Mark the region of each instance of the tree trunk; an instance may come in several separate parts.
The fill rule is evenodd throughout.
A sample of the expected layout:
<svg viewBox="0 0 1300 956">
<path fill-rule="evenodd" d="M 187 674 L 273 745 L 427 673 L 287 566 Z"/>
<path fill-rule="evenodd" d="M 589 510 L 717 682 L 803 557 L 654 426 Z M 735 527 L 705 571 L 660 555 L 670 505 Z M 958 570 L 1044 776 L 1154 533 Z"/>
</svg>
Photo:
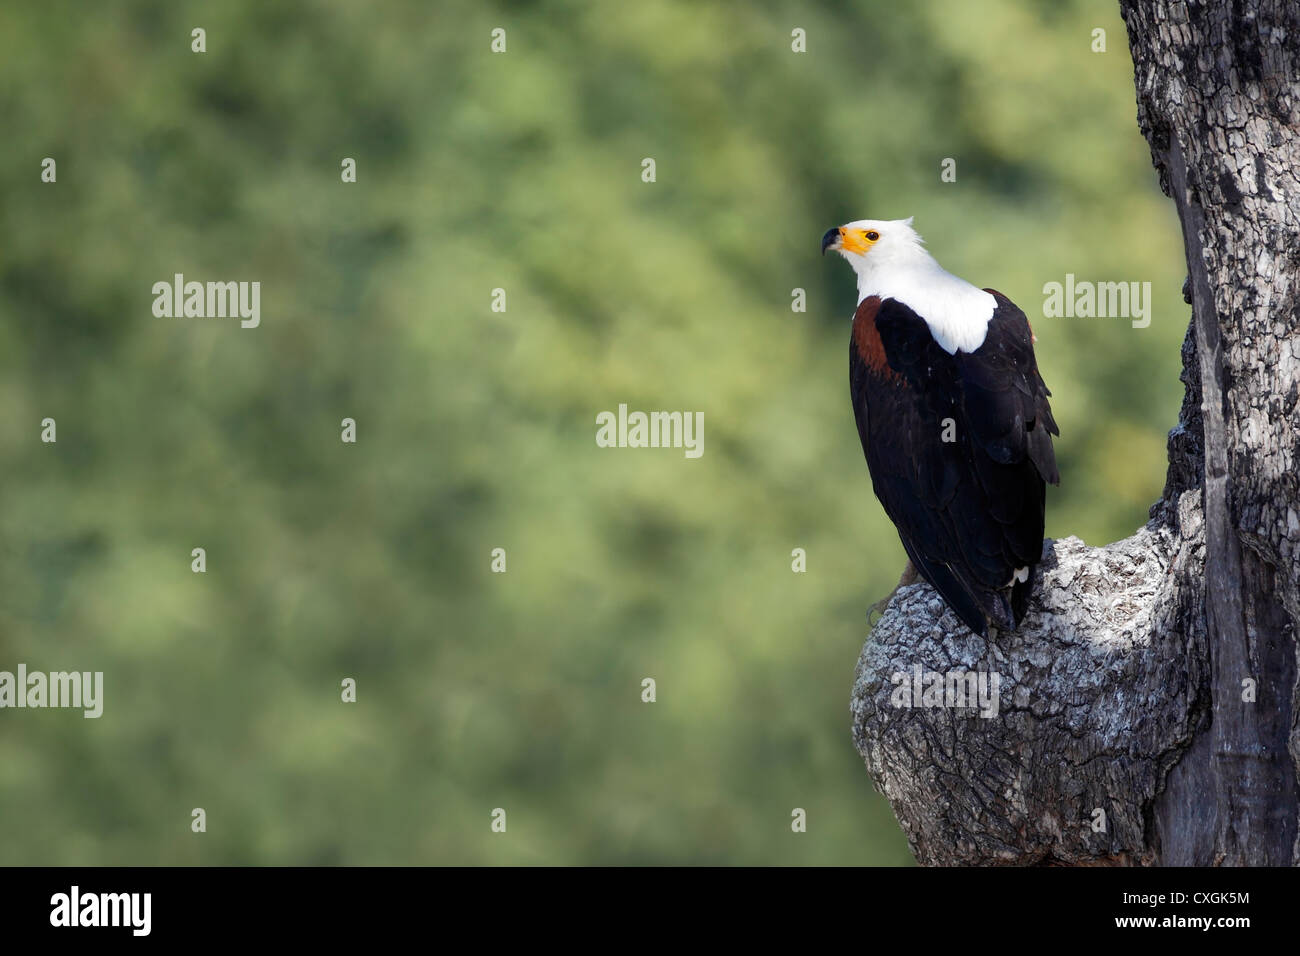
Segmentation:
<svg viewBox="0 0 1300 956">
<path fill-rule="evenodd" d="M 1139 125 L 1150 145 L 1162 188 L 1177 206 L 1184 234 L 1192 319 L 1182 351 L 1186 392 L 1178 426 L 1170 433 L 1167 484 L 1144 529 L 1106 548 L 1091 548 L 1074 538 L 1045 543 L 1040 579 L 1029 614 L 1017 632 L 982 640 L 969 633 L 924 582 L 899 590 L 862 650 L 852 700 L 854 740 L 880 790 L 888 797 L 918 859 L 925 864 L 1035 863 L 1197 865 L 1291 865 L 1299 862 L 1297 629 L 1300 624 L 1300 4 L 1293 0 L 1120 0 L 1135 65 Z M 927 672 L 983 675 L 997 701 L 996 716 L 923 697 Z"/>
</svg>

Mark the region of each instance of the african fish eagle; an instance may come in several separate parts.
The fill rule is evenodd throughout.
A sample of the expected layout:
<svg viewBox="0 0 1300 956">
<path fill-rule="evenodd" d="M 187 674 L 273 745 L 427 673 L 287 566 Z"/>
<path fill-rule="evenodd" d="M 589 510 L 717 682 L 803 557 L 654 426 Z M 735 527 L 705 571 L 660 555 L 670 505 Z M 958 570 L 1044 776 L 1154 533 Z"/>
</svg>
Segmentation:
<svg viewBox="0 0 1300 956">
<path fill-rule="evenodd" d="M 858 296 L 850 344 L 850 384 L 853 409 L 876 496 L 897 529 L 912 564 L 972 631 L 987 638 L 989 627 L 1013 630 L 1025 613 L 1043 543 L 1045 482 L 1059 483 L 1051 435 L 1059 435 L 1032 349 L 1034 338 L 1024 312 L 998 291 L 978 288 L 944 270 L 925 249 L 910 220 L 858 220 L 826 231 L 821 246 L 841 253 L 857 274 Z"/>
</svg>

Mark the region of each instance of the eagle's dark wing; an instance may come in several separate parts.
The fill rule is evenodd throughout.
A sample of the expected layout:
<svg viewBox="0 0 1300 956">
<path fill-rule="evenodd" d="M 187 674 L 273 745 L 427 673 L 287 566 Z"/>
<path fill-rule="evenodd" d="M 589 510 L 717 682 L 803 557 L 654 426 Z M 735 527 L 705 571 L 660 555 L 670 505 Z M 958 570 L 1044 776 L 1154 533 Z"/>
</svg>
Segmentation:
<svg viewBox="0 0 1300 956">
<path fill-rule="evenodd" d="M 995 299 L 996 305 L 984 343 L 973 353 L 958 352 L 954 357 L 958 366 L 969 425 L 990 459 L 1002 463 L 1014 463 L 1029 457 L 1043 480 L 1055 484 L 1059 483 L 1051 436 L 1060 434 L 1048 402 L 1049 391 L 1039 373 L 1033 349 L 1033 335 L 1024 313 L 1001 293 L 986 289 Z"/>
<path fill-rule="evenodd" d="M 866 298 L 855 315 L 850 368 L 853 405 L 874 488 L 915 566 L 973 631 L 986 635 L 988 623 L 1012 629 L 1023 614 L 1041 553 L 1044 507 L 1044 480 L 1058 480 L 1049 434 L 1057 432 L 1032 352 L 1032 338 L 1025 316 L 1003 296 L 993 293 L 998 302 L 984 342 L 976 352 L 949 354 L 935 342 L 923 318 L 895 299 Z"/>
</svg>

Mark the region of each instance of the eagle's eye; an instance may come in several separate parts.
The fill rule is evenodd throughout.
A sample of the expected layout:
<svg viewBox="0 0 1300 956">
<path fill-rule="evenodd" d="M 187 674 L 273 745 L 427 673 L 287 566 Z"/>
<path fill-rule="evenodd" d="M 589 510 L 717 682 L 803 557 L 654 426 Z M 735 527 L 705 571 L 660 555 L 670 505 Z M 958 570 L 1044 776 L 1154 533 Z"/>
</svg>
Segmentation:
<svg viewBox="0 0 1300 956">
<path fill-rule="evenodd" d="M 870 241 L 874 242 L 879 240 L 880 236 L 878 232 L 874 231 L 867 231 L 865 234 L 865 238 Z"/>
</svg>

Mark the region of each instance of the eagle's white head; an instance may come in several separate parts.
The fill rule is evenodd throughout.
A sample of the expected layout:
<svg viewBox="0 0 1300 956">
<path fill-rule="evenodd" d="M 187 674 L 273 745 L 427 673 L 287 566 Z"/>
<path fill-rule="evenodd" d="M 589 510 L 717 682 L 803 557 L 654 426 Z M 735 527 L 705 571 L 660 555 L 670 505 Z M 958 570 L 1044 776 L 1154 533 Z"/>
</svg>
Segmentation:
<svg viewBox="0 0 1300 956">
<path fill-rule="evenodd" d="M 948 352 L 963 351 L 972 352 L 983 343 L 996 303 L 992 295 L 945 271 L 926 250 L 909 217 L 904 220 L 860 220 L 827 230 L 822 239 L 822 254 L 829 249 L 839 252 L 851 265 L 857 275 L 858 303 L 872 295 L 885 299 L 892 298 L 905 304 L 926 321 L 935 340 Z"/>
<path fill-rule="evenodd" d="M 859 220 L 828 230 L 822 241 L 823 254 L 827 249 L 838 251 L 860 276 L 866 273 L 934 261 L 923 246 L 923 240 L 912 227 L 913 218 L 902 220 Z"/>
</svg>

